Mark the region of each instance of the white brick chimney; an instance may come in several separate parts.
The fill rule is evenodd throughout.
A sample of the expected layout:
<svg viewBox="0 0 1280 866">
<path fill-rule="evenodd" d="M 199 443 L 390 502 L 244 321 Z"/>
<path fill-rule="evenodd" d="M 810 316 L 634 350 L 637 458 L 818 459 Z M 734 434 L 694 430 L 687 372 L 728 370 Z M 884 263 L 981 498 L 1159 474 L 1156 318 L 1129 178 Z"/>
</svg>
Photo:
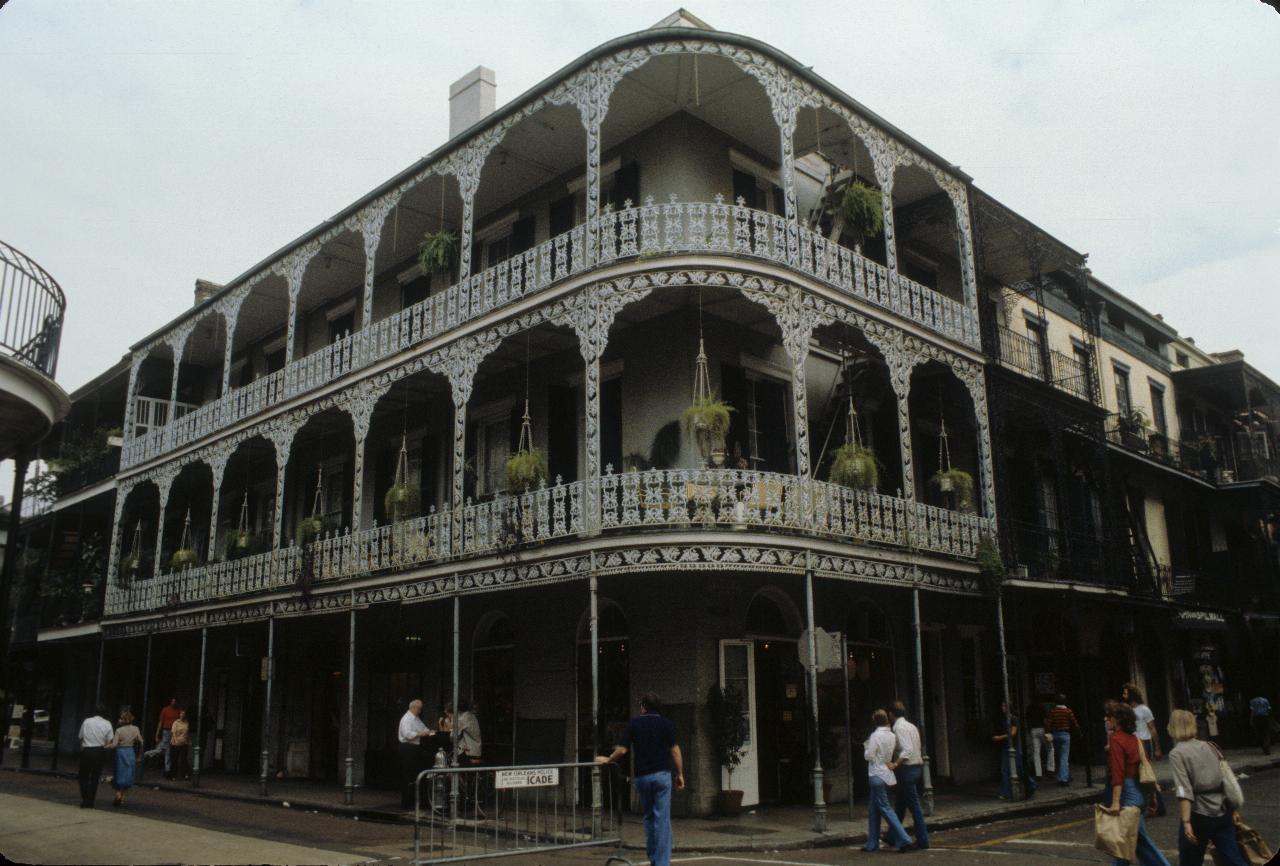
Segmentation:
<svg viewBox="0 0 1280 866">
<path fill-rule="evenodd" d="M 482 66 L 478 66 L 451 85 L 449 93 L 449 137 L 452 138 L 493 112 L 496 106 L 496 79 L 494 71 Z"/>
</svg>

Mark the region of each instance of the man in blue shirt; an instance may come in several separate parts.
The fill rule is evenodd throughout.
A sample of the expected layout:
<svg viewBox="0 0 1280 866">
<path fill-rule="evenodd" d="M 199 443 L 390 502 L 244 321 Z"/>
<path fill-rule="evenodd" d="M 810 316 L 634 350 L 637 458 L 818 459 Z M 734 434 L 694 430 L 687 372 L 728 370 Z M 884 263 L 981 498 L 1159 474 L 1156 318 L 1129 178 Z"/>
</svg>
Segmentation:
<svg viewBox="0 0 1280 866">
<path fill-rule="evenodd" d="M 1270 755 L 1271 731 L 1271 704 L 1265 696 L 1259 695 L 1251 699 L 1249 703 L 1251 715 L 1251 720 L 1263 751 L 1266 755 Z"/>
<path fill-rule="evenodd" d="M 676 790 L 683 790 L 685 785 L 681 750 L 677 743 L 674 723 L 660 714 L 661 702 L 657 695 L 650 692 L 643 695 L 640 703 L 641 715 L 631 719 L 610 756 L 596 756 L 596 763 L 604 764 L 620 760 L 630 752 L 634 752 L 634 781 L 643 807 L 647 857 L 653 866 L 670 866 L 672 843 L 670 819 L 671 794 L 673 783 Z"/>
</svg>

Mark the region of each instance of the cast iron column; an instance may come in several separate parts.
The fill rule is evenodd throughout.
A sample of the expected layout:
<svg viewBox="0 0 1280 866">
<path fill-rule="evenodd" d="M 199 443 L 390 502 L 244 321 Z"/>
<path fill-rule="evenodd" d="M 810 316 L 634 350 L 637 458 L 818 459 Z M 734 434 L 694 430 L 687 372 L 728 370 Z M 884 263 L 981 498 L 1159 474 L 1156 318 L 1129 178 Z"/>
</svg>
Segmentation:
<svg viewBox="0 0 1280 866">
<path fill-rule="evenodd" d="M 199 787 L 201 763 L 202 742 L 204 738 L 203 721 L 203 702 L 205 679 L 207 648 L 207 626 L 201 629 L 201 645 L 200 668 L 197 695 L 197 716 L 195 728 L 196 732 L 193 747 L 193 758 L 191 771 L 193 787 Z"/>
<path fill-rule="evenodd" d="M 934 809 L 934 794 L 931 780 L 930 761 L 926 745 L 925 728 L 925 706 L 922 649 L 922 626 L 920 608 L 919 590 L 918 585 L 913 588 L 913 626 L 915 646 L 915 660 L 917 711 L 917 725 L 919 729 L 923 764 L 923 783 L 922 808 L 926 816 L 932 816 Z M 916 570 L 918 580 L 918 566 Z"/>
<path fill-rule="evenodd" d="M 356 632 L 356 614 L 354 590 L 352 590 L 349 617 L 349 647 L 347 695 L 347 743 L 345 765 L 344 803 L 350 806 L 354 801 L 353 715 L 354 703 L 354 685 L 356 654 L 355 650 Z"/>
<path fill-rule="evenodd" d="M 268 618 L 268 644 L 266 662 L 266 683 L 263 710 L 260 763 L 259 788 L 259 795 L 263 797 L 267 796 L 268 788 L 270 749 L 269 743 L 270 725 L 270 712 L 274 665 L 274 615 Z"/>
<path fill-rule="evenodd" d="M 827 810 L 823 789 L 823 769 L 821 764 L 820 741 L 820 723 L 818 715 L 817 676 L 817 648 L 814 617 L 813 582 L 813 571 L 806 552 L 805 588 L 808 635 L 808 678 L 811 721 L 810 726 L 814 749 L 813 785 L 814 791 L 814 832 L 824 833 L 827 829 Z"/>
<path fill-rule="evenodd" d="M 1009 765 L 1010 785 L 1011 801 L 1022 801 L 1024 793 L 1021 779 L 1017 771 L 1017 750 L 1016 739 L 1011 732 L 1011 719 L 1012 711 L 1010 691 L 1003 610 L 1003 589 L 997 589 L 997 612 L 999 643 L 999 652 L 1003 693 L 1006 710 L 1005 715 L 1006 731 L 1010 732 L 1007 738 L 1007 750 L 1006 759 Z"/>
<path fill-rule="evenodd" d="M 9 697 L 9 675 L 8 654 L 11 636 L 11 612 L 9 606 L 13 576 L 19 557 L 19 534 L 25 479 L 30 457 L 23 451 L 14 457 L 15 470 L 3 563 L 0 567 L 0 707 L 7 706 Z"/>
</svg>

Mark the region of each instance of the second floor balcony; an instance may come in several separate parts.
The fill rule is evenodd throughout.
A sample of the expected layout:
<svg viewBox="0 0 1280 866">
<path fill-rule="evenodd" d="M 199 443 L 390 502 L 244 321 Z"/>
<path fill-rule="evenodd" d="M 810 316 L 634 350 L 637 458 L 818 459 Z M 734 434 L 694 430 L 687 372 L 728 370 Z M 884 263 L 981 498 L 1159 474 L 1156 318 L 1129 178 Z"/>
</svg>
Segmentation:
<svg viewBox="0 0 1280 866">
<path fill-rule="evenodd" d="M 241 598 L 272 591 L 310 591 L 323 584 L 440 567 L 466 568 L 465 561 L 493 555 L 533 562 L 586 538 L 597 547 L 617 536 L 639 545 L 671 543 L 670 533 L 731 532 L 758 543 L 776 535 L 845 542 L 907 556 L 943 557 L 972 562 L 981 536 L 994 532 L 993 520 L 954 510 L 786 474 L 726 469 L 654 470 L 602 475 L 596 495 L 587 481 L 558 483 L 515 495 L 506 495 L 359 531 L 334 532 L 307 543 L 207 564 L 164 569 L 154 578 L 145 564 L 131 565 L 126 557 L 116 584 L 108 589 L 104 612 L 108 616 L 163 610 L 193 604 Z"/>
<path fill-rule="evenodd" d="M 1079 358 L 1046 347 L 1040 342 L 1017 332 L 1003 325 L 997 325 L 998 356 L 1001 363 L 1028 376 L 1045 382 L 1069 395 L 1088 402 L 1093 402 L 1090 366 Z"/>
</svg>

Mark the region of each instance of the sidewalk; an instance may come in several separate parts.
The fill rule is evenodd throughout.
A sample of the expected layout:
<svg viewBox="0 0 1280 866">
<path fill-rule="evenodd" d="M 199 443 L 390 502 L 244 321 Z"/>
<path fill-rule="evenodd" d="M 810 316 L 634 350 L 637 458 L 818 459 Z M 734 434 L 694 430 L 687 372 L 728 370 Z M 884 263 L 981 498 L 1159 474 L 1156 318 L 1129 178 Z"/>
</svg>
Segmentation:
<svg viewBox="0 0 1280 866">
<path fill-rule="evenodd" d="M 688 853 L 778 850 L 860 844 L 866 839 L 866 801 L 856 800 L 852 822 L 846 802 L 828 806 L 828 832 L 820 834 L 813 830 L 814 814 L 811 806 L 762 807 L 732 818 L 675 818 L 672 825 L 678 851 Z M 269 780 L 269 797 L 259 797 L 257 780 L 246 776 L 203 775 L 197 789 L 187 782 L 166 782 L 160 773 L 151 770 L 139 783 L 144 786 L 205 797 L 302 809 L 388 822 L 412 824 L 412 815 L 399 809 L 398 794 L 393 790 L 359 788 L 355 793 L 355 805 L 344 805 L 342 786 L 305 780 Z M 1035 797 L 1019 802 L 1001 801 L 995 796 L 996 780 L 986 784 L 944 788 L 935 792 L 935 811 L 928 821 L 931 831 L 1039 814 L 1101 798 L 1105 775 L 1101 766 L 1093 769 L 1094 786 L 1085 787 L 1083 768 L 1073 767 L 1073 783 L 1064 789 L 1051 782 L 1041 784 Z M 1280 766 L 1280 757 L 1263 756 L 1257 749 L 1236 749 L 1224 753 L 1237 773 L 1251 773 Z M 643 848 L 638 816 L 628 815 L 625 833 L 628 848 Z M 31 772 L 48 774 L 48 754 L 38 756 L 33 751 Z M 1154 765 L 1163 784 L 1171 779 L 1167 760 Z M 73 776 L 74 764 L 63 757 L 56 775 Z M 12 771 L 18 762 L 15 755 L 7 751 L 2 765 Z"/>
</svg>

